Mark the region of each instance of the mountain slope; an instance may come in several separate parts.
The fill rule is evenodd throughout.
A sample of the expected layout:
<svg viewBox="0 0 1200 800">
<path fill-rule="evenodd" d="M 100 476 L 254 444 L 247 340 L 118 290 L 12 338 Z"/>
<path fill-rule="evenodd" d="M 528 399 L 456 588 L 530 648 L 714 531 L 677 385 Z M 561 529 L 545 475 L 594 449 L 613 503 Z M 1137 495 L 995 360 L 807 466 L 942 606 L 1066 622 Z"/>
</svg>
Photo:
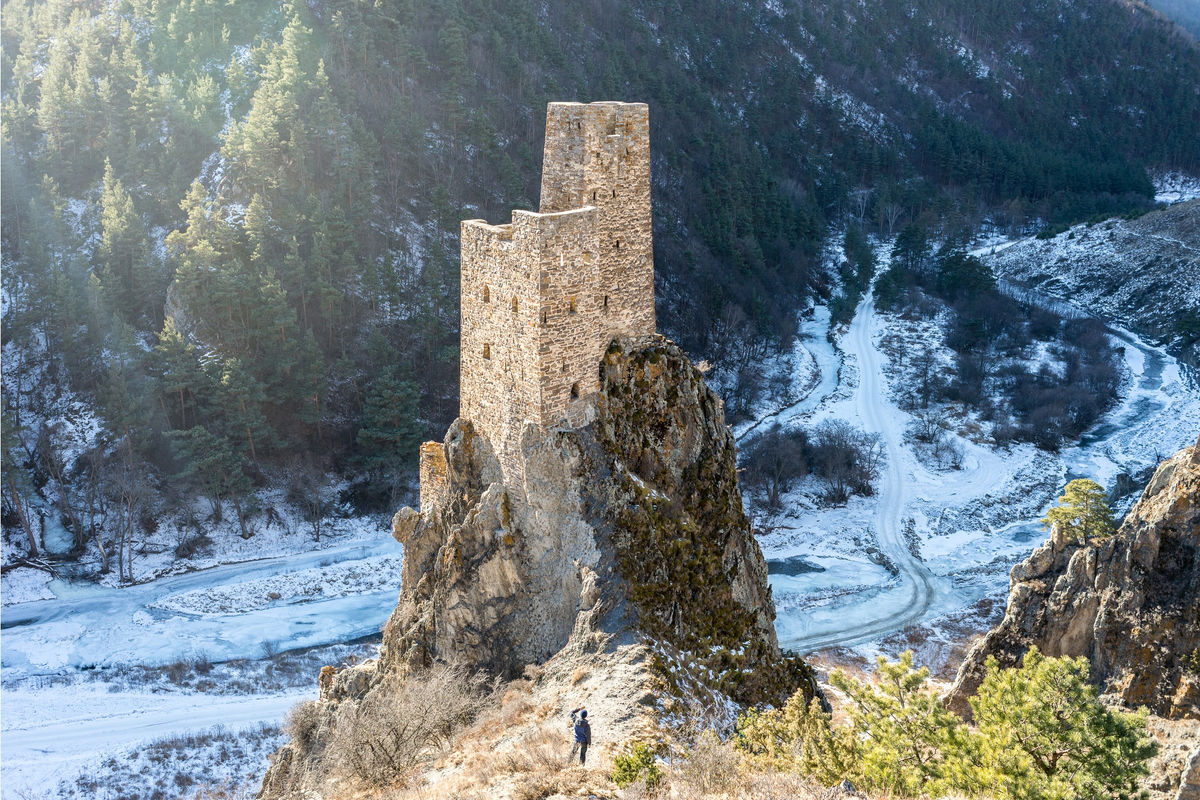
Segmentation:
<svg viewBox="0 0 1200 800">
<path fill-rule="evenodd" d="M 153 3 L 132 0 L 112 4 L 6 3 L 3 18 L 4 395 L 11 416 L 5 525 L 17 537 L 22 509 L 62 518 L 71 552 L 100 554 L 79 509 L 83 496 L 102 496 L 130 512 L 101 525 L 126 579 L 134 572 L 120 529 L 139 539 L 139 525 L 181 505 L 163 487 L 210 498 L 213 521 L 234 517 L 246 536 L 263 485 L 355 483 L 340 498 L 360 510 L 390 508 L 405 485 L 416 443 L 456 416 L 457 224 L 464 217 L 500 218 L 513 206 L 530 206 L 537 187 L 541 109 L 548 100 L 624 97 L 651 105 L 658 314 L 665 332 L 714 364 L 713 383 L 746 405 L 762 387 L 756 366 L 794 333 L 796 312 L 812 294 L 830 291 L 818 257 L 830 221 L 852 219 L 885 234 L 911 221 L 951 233 L 991 215 L 1013 225 L 1149 206 L 1152 190 L 1144 167 L 1200 171 L 1200 141 L 1186 134 L 1200 117 L 1200 52 L 1158 16 L 1116 0 L 1071 3 L 925 0 L 911 4 L 678 2 L 547 4 L 518 0 L 438 3 Z M 87 445 L 66 449 L 54 421 L 75 401 L 91 415 Z"/>
</svg>

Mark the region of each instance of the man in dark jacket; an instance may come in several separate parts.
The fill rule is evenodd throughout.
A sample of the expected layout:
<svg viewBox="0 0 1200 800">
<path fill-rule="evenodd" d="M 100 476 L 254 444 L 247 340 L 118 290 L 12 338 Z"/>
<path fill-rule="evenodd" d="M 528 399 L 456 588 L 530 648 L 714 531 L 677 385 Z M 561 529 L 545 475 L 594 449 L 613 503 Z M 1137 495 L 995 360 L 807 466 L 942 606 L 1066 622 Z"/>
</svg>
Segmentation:
<svg viewBox="0 0 1200 800">
<path fill-rule="evenodd" d="M 571 719 L 574 736 L 574 743 L 569 761 L 573 761 L 576 751 L 579 752 L 581 766 L 585 764 L 587 750 L 591 740 L 591 733 L 590 724 L 587 719 L 587 709 L 580 707 L 572 710 Z"/>
</svg>

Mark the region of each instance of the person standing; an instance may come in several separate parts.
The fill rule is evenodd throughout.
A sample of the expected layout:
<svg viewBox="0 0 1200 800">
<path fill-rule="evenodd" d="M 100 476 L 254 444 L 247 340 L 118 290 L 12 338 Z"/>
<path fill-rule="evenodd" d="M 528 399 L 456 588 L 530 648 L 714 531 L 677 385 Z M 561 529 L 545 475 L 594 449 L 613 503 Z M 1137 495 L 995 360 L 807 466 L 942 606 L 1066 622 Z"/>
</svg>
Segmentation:
<svg viewBox="0 0 1200 800">
<path fill-rule="evenodd" d="M 588 711 L 583 707 L 579 707 L 571 711 L 571 719 L 574 738 L 574 742 L 568 762 L 573 761 L 576 753 L 579 752 L 580 764 L 585 766 L 587 749 L 591 742 L 591 728 L 587 717 Z"/>
</svg>

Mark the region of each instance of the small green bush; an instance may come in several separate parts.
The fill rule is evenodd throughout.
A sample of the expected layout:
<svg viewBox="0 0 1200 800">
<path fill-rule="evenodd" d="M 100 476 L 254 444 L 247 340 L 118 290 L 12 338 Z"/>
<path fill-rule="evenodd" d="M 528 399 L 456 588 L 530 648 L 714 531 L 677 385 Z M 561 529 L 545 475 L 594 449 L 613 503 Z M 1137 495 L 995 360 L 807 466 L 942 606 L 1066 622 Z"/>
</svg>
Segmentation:
<svg viewBox="0 0 1200 800">
<path fill-rule="evenodd" d="M 647 787 L 653 787 L 660 783 L 663 777 L 663 772 L 656 762 L 653 749 L 645 743 L 638 742 L 632 745 L 629 753 L 618 755 L 614 760 L 614 768 L 611 779 L 621 788 L 628 786 L 639 780 L 644 780 Z"/>
</svg>

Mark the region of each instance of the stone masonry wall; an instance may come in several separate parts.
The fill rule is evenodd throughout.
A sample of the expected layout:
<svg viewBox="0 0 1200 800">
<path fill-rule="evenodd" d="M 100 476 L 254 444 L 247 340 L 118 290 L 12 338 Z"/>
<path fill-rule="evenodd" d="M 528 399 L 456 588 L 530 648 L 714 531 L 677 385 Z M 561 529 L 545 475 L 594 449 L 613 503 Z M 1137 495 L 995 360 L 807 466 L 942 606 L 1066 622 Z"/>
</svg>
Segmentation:
<svg viewBox="0 0 1200 800">
<path fill-rule="evenodd" d="M 595 298 L 608 314 L 607 325 L 613 334 L 638 339 L 656 331 L 655 322 L 651 218 L 649 117 L 646 103 L 599 102 L 595 103 L 552 103 L 548 105 L 541 191 L 541 212 L 552 212 L 592 205 L 600 209 L 596 225 L 601 250 L 600 279 Z"/>
<path fill-rule="evenodd" d="M 649 172 L 648 110 L 644 104 L 606 103 L 551 103 L 548 112 L 540 212 L 514 211 L 510 224 L 492 225 L 479 219 L 462 222 L 460 386 L 460 414 L 490 441 L 510 486 L 521 482 L 516 454 L 525 422 L 578 427 L 590 421 L 598 380 L 598 365 L 611 339 L 620 336 L 643 341 L 655 331 Z"/>
</svg>

